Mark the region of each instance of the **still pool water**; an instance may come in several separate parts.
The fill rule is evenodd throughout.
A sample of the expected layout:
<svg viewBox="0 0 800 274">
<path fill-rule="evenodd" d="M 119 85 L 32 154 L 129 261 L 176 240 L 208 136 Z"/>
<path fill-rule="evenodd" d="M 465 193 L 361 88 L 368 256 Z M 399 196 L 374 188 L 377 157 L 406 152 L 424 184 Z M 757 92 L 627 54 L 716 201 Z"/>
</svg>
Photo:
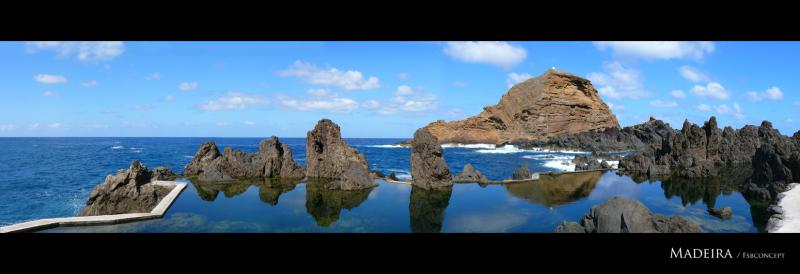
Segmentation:
<svg viewBox="0 0 800 274">
<path fill-rule="evenodd" d="M 764 206 L 750 203 L 727 182 L 670 179 L 649 181 L 637 181 L 614 172 L 587 172 L 543 177 L 540 181 L 502 185 L 457 184 L 446 191 L 428 191 L 407 185 L 379 181 L 378 187 L 360 191 L 334 191 L 325 189 L 315 182 L 270 180 L 227 183 L 197 183 L 185 181 L 189 184 L 162 219 L 116 225 L 56 228 L 43 232 L 551 232 L 564 220 L 576 221 L 593 206 L 617 195 L 641 201 L 655 213 L 684 216 L 712 232 L 759 232 L 766 222 Z M 132 160 L 139 159 L 149 167 L 164 165 L 180 173 L 203 141 L 215 140 L 220 148 L 227 146 L 251 152 L 256 151 L 260 138 L 0 138 L 0 172 L 6 176 L 0 180 L 0 226 L 40 218 L 74 216 L 81 208 L 93 186 L 101 182 L 107 174 L 128 166 Z M 577 153 L 547 152 L 482 146 L 448 147 L 443 152 L 452 172 L 457 173 L 470 162 L 487 177 L 498 180 L 510 177 L 514 168 L 526 164 L 533 172 L 557 171 Z M 392 145 L 402 139 L 345 139 L 349 144 L 365 154 L 371 168 L 387 173 L 394 172 L 400 177 L 408 176 L 410 150 Z M 305 142 L 304 138 L 283 138 L 282 142 L 289 144 L 299 164 L 304 165 Z M 707 214 L 708 207 L 732 206 L 734 215 L 730 220 L 721 220 Z"/>
</svg>

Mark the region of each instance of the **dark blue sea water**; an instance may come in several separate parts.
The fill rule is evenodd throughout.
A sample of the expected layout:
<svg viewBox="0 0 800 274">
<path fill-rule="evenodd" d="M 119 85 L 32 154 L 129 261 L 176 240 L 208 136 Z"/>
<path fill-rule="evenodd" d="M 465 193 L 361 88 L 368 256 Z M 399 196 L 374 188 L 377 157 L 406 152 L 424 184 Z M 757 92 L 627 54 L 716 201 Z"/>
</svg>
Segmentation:
<svg viewBox="0 0 800 274">
<path fill-rule="evenodd" d="M 220 184 L 190 184 L 162 219 L 110 226 L 60 228 L 49 231 L 180 232 L 232 231 L 239 232 L 398 232 L 421 231 L 463 232 L 551 232 L 562 220 L 577 220 L 593 206 L 615 195 L 640 200 L 656 213 L 684 216 L 700 224 L 705 230 L 720 232 L 756 232 L 761 227 L 760 210 L 752 207 L 740 193 L 717 185 L 677 180 L 636 182 L 629 177 L 609 172 L 595 172 L 546 177 L 538 182 L 504 185 L 456 184 L 450 192 L 433 192 L 381 181 L 377 188 L 355 192 L 330 191 L 308 183 L 263 181 Z M 214 140 L 220 148 L 228 146 L 250 152 L 257 151 L 260 138 L 0 138 L 0 218 L 0 226 L 41 218 L 74 216 L 82 207 L 92 188 L 118 169 L 127 168 L 132 160 L 139 160 L 149 167 L 166 166 L 179 174 L 203 141 Z M 453 173 L 459 173 L 465 164 L 471 163 L 487 177 L 498 180 L 510 177 L 516 166 L 525 165 L 535 172 L 569 169 L 564 163 L 577 153 L 522 150 L 512 147 L 496 148 L 485 146 L 446 146 L 444 156 Z M 395 172 L 401 177 L 408 176 L 410 150 L 393 145 L 402 139 L 345 139 L 349 144 L 364 153 L 372 169 L 386 173 Z M 281 138 L 282 142 L 289 144 L 298 163 L 305 165 L 305 138 Z M 709 207 L 732 206 L 735 217 L 724 221 L 711 216 L 705 211 Z"/>
</svg>

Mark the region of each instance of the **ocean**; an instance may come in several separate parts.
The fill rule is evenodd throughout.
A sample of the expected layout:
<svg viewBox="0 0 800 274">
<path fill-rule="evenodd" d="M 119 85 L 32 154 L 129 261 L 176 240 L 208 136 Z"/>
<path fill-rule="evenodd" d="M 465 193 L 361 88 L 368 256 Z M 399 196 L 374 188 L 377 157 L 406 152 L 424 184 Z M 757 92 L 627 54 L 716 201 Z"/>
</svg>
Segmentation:
<svg viewBox="0 0 800 274">
<path fill-rule="evenodd" d="M 734 188 L 684 180 L 642 181 L 608 171 L 559 176 L 538 182 L 502 185 L 457 184 L 447 193 L 421 191 L 408 185 L 379 181 L 379 186 L 369 190 L 353 192 L 328 191 L 311 184 L 278 185 L 269 181 L 220 184 L 199 184 L 191 182 L 162 219 L 118 225 L 56 228 L 45 232 L 449 232 L 551 232 L 562 221 L 576 221 L 593 206 L 615 196 L 637 199 L 656 213 L 685 216 L 710 232 L 757 232 L 763 230 L 766 221 L 763 207 L 751 204 Z M 261 138 L 0 138 L 0 219 L 0 226 L 43 218 L 75 216 L 83 206 L 92 188 L 117 170 L 127 168 L 133 160 L 139 160 L 150 168 L 165 166 L 180 174 L 203 141 L 215 141 L 220 149 L 230 147 L 248 152 L 257 151 Z M 460 173 L 464 165 L 470 163 L 485 176 L 494 180 L 510 178 L 515 168 L 526 165 L 532 172 L 561 171 L 575 169 L 568 161 L 584 152 L 529 150 L 508 146 L 447 144 L 443 146 L 445 160 L 454 175 Z M 394 172 L 401 178 L 409 178 L 409 149 L 394 145 L 404 139 L 385 139 L 353 138 L 344 140 L 364 154 L 371 168 L 387 174 Z M 280 138 L 281 142 L 289 145 L 298 164 L 305 165 L 305 138 Z M 721 220 L 707 214 L 708 207 L 731 206 L 734 210 L 733 219 Z"/>
</svg>

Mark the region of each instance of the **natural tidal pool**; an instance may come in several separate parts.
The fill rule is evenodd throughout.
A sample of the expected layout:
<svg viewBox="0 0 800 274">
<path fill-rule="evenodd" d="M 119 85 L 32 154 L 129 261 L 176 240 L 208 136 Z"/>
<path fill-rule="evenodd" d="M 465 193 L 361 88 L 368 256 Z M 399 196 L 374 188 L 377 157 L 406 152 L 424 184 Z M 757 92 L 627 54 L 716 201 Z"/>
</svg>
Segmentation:
<svg viewBox="0 0 800 274">
<path fill-rule="evenodd" d="M 563 221 L 577 221 L 594 206 L 616 195 L 638 200 L 656 213 L 683 216 L 700 224 L 704 230 L 712 232 L 761 232 L 766 224 L 766 205 L 745 199 L 732 182 L 721 180 L 684 180 L 680 179 L 640 180 L 609 171 L 565 174 L 555 176 L 543 175 L 539 181 L 502 185 L 457 184 L 445 191 L 428 191 L 405 184 L 390 183 L 380 180 L 378 187 L 360 191 L 330 191 L 315 182 L 297 181 L 256 180 L 231 183 L 199 183 L 181 179 L 189 184 L 162 219 L 106 226 L 60 227 L 42 232 L 551 232 Z M 127 168 L 133 160 L 139 160 L 149 167 L 166 166 L 180 174 L 203 141 L 214 140 L 221 149 L 228 146 L 249 152 L 257 151 L 260 138 L 0 138 L 0 194 L 0 226 L 43 218 L 75 216 L 85 203 L 92 188 L 118 169 Z M 510 178 L 515 168 L 524 165 L 534 172 L 560 171 L 571 168 L 567 163 L 577 152 L 555 152 L 483 145 L 445 145 L 444 157 L 453 174 L 459 173 L 468 162 L 492 181 Z M 372 169 L 388 174 L 394 172 L 401 178 L 409 178 L 409 149 L 394 145 L 404 139 L 344 139 L 347 143 L 363 153 Z M 305 165 L 305 138 L 280 138 L 289 145 L 298 164 Z M 733 207 L 733 218 L 722 220 L 707 214 L 708 207 Z"/>
<path fill-rule="evenodd" d="M 607 172 L 597 171 L 558 175 L 545 175 L 538 181 L 501 185 L 457 184 L 448 190 L 426 190 L 403 184 L 390 183 L 380 180 L 379 187 L 358 191 L 343 191 L 327 190 L 318 182 L 296 182 L 272 180 L 244 181 L 232 183 L 190 183 L 162 219 L 115 225 L 55 228 L 43 232 L 552 232 L 563 220 L 577 220 L 593 206 L 617 195 L 641 201 L 654 212 L 666 215 L 680 215 L 700 224 L 703 229 L 710 232 L 757 232 L 750 206 L 741 194 L 734 191 L 710 191 L 706 188 L 698 189 L 698 182 L 648 181 L 636 183 L 629 177 Z M 722 220 L 707 214 L 707 207 L 732 206 L 735 215 L 730 220 Z"/>
</svg>

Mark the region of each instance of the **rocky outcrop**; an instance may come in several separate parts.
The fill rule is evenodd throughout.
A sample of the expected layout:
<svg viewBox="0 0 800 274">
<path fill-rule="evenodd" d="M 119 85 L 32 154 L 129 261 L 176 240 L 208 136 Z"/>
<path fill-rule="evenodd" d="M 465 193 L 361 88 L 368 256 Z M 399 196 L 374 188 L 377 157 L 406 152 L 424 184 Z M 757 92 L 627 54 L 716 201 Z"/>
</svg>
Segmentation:
<svg viewBox="0 0 800 274">
<path fill-rule="evenodd" d="M 625 199 L 620 197 L 614 197 L 597 206 L 593 206 L 588 214 L 585 215 L 581 218 L 580 223 L 572 222 L 565 222 L 558 226 L 555 231 L 558 233 L 702 233 L 703 231 L 698 225 L 679 216 L 675 216 L 667 218 L 659 214 L 652 214 L 648 208 L 638 201 Z"/>
<path fill-rule="evenodd" d="M 474 168 L 470 163 L 464 166 L 462 173 L 452 179 L 455 182 L 487 182 L 488 180 L 486 177 L 482 176 L 480 172 Z"/>
<path fill-rule="evenodd" d="M 285 144 L 281 144 L 277 137 L 272 136 L 261 141 L 259 145 L 259 151 L 252 154 L 226 147 L 223 154 L 220 153 L 215 143 L 210 141 L 202 143 L 191 162 L 184 168 L 184 176 L 196 176 L 201 181 L 230 181 L 235 179 L 254 178 L 304 178 L 304 169 L 297 165 L 294 160 L 290 148 Z"/>
<path fill-rule="evenodd" d="M 600 132 L 585 132 L 555 136 L 543 141 L 539 140 L 535 141 L 518 142 L 514 144 L 523 148 L 537 147 L 544 148 L 600 152 L 617 151 L 633 151 L 653 149 L 661 146 L 663 140 L 673 129 L 666 123 L 651 117 L 647 122 L 640 124 L 619 129 L 613 128 Z"/>
<path fill-rule="evenodd" d="M 733 215 L 732 208 L 728 206 L 721 208 L 712 208 L 708 209 L 709 214 L 724 220 L 730 219 Z"/>
<path fill-rule="evenodd" d="M 88 216 L 133 213 L 146 213 L 151 211 L 161 200 L 165 196 L 173 189 L 171 187 L 153 184 L 150 181 L 157 180 L 166 179 L 172 172 L 165 168 L 159 167 L 152 171 L 138 161 L 134 160 L 128 169 L 120 170 L 114 175 L 108 175 L 104 182 L 94 187 L 86 203 L 86 207 L 80 211 L 79 216 Z"/>
<path fill-rule="evenodd" d="M 409 211 L 411 231 L 415 233 L 437 233 L 441 232 L 445 216 L 445 212 L 452 194 L 452 188 L 428 189 L 423 189 L 412 185 L 409 204 Z"/>
<path fill-rule="evenodd" d="M 371 173 L 364 155 L 346 144 L 342 138 L 339 126 L 328 119 L 322 119 L 317 124 L 313 130 L 307 133 L 306 146 L 306 156 L 307 170 L 306 175 L 310 178 L 329 180 L 328 188 L 332 189 L 349 190 L 363 189 L 373 187 L 377 185 Z"/>
<path fill-rule="evenodd" d="M 484 143 L 495 144 L 531 141 L 544 141 L 555 136 L 585 132 L 597 132 L 620 128 L 616 118 L 611 112 L 609 107 L 603 102 L 590 81 L 562 71 L 550 70 L 539 76 L 514 85 L 500 100 L 497 105 L 485 107 L 480 114 L 461 121 L 446 122 L 440 120 L 425 126 L 441 143 Z"/>
<path fill-rule="evenodd" d="M 603 169 L 609 169 L 613 168 L 612 165 L 607 162 L 607 160 L 619 160 L 623 157 L 617 155 L 613 156 L 605 154 L 600 153 L 600 154 L 593 153 L 592 155 L 583 155 L 575 156 L 572 161 L 575 165 L 575 170 L 578 171 L 594 170 Z"/>
<path fill-rule="evenodd" d="M 443 158 L 443 151 L 436 137 L 427 128 L 420 128 L 414 134 L 414 138 L 411 143 L 410 171 L 412 178 L 412 185 L 427 189 L 432 188 L 438 188 L 452 186 L 452 177 L 448 167 Z"/>
<path fill-rule="evenodd" d="M 800 144 L 794 139 L 787 138 L 773 143 L 762 144 L 756 151 L 752 161 L 753 175 L 750 183 L 744 187 L 749 190 L 751 194 L 758 196 L 772 198 L 785 191 L 788 185 L 794 182 L 800 182 Z"/>
<path fill-rule="evenodd" d="M 512 175 L 512 179 L 515 180 L 527 180 L 532 178 L 532 174 L 529 170 L 527 166 L 521 166 L 514 170 Z"/>
</svg>

